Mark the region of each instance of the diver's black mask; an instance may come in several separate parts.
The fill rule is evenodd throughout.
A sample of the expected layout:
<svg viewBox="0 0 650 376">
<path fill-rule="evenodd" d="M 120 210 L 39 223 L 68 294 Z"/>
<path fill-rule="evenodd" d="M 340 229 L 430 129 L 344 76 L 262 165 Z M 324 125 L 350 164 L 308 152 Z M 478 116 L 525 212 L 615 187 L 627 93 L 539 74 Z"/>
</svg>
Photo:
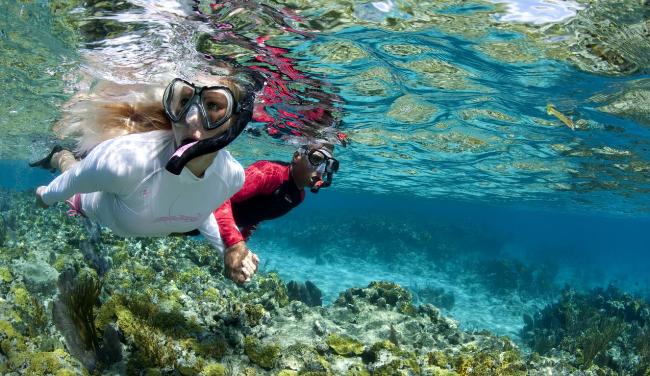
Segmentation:
<svg viewBox="0 0 650 376">
<path fill-rule="evenodd" d="M 323 148 L 310 150 L 307 146 L 303 146 L 298 150 L 305 156 L 312 167 L 317 171 L 321 173 L 322 179 L 314 183 L 310 190 L 313 193 L 318 193 L 320 188 L 328 187 L 331 185 L 334 173 L 338 172 L 339 167 L 339 163 L 328 150 Z"/>
<path fill-rule="evenodd" d="M 208 86 L 198 88 L 194 85 L 184 80 L 176 78 L 168 85 L 163 98 L 163 104 L 166 114 L 173 123 L 182 123 L 189 112 L 194 108 L 199 111 L 203 127 L 207 130 L 217 129 L 227 122 L 233 115 L 237 115 L 237 121 L 224 133 L 215 137 L 190 143 L 186 145 L 177 145 L 178 148 L 166 165 L 166 169 L 173 174 L 179 175 L 186 164 L 194 158 L 217 151 L 225 147 L 235 139 L 243 130 L 252 118 L 254 99 L 255 95 L 252 90 L 238 103 L 230 89 L 223 86 Z"/>
</svg>

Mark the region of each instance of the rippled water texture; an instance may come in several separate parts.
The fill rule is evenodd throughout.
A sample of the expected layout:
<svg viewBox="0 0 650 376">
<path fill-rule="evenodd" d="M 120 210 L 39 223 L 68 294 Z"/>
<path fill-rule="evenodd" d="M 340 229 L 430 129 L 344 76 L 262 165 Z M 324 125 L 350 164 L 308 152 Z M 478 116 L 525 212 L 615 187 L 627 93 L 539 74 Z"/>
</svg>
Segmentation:
<svg viewBox="0 0 650 376">
<path fill-rule="evenodd" d="M 40 2 L 28 2 L 2 1 L 0 16 L 0 81 L 2 85 L 4 102 L 0 109 L 0 128 L 2 132 L 0 139 L 0 159 L 14 159 L 25 158 L 29 153 L 31 143 L 36 141 L 39 151 L 44 147 L 43 140 L 50 135 L 49 127 L 59 114 L 61 105 L 67 97 L 66 89 L 70 71 L 75 68 L 77 60 L 75 36 L 62 21 L 52 18 L 49 6 Z"/>
<path fill-rule="evenodd" d="M 432 3 L 401 1 L 283 1 L 269 2 L 229 1 L 221 3 L 136 0 L 112 2 L 7 3 L 6 27 L 2 27 L 3 58 L 1 72 L 10 94 L 10 105 L 0 110 L 5 145 L 0 151 L 3 158 L 32 158 L 38 153 L 27 147 L 36 140 L 41 151 L 49 127 L 59 114 L 58 107 L 73 90 L 84 90 L 97 78 L 120 82 L 147 82 L 169 72 L 189 77 L 210 58 L 232 60 L 265 74 L 268 80 L 249 133 L 232 145 L 233 152 L 245 162 L 264 157 L 284 158 L 293 147 L 286 145 L 306 137 L 326 137 L 349 145 L 338 150 L 343 166 L 336 180 L 337 189 L 348 191 L 397 192 L 416 196 L 487 200 L 551 201 L 578 209 L 601 209 L 604 201 L 612 212 L 647 212 L 650 186 L 648 90 L 648 5 L 642 2 L 476 1 L 439 1 Z"/>
</svg>

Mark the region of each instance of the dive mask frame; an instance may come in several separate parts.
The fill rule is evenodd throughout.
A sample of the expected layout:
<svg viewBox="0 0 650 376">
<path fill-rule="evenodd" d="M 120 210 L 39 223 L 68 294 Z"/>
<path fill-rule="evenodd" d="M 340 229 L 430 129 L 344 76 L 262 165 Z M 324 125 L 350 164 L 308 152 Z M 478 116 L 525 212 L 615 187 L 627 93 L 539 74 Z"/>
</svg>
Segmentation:
<svg viewBox="0 0 650 376">
<path fill-rule="evenodd" d="M 237 119 L 225 132 L 220 135 L 199 141 L 186 149 L 178 150 L 168 161 L 165 167 L 167 171 L 175 175 L 179 175 L 187 163 L 191 160 L 199 156 L 214 152 L 222 149 L 228 145 L 240 135 L 246 126 L 252 119 L 255 100 L 255 92 L 251 87 L 251 90 L 246 91 L 240 102 L 235 101 L 236 105 L 233 110 L 232 114 L 237 114 Z M 163 107 L 165 107 L 166 97 L 163 97 Z M 193 106 L 188 106 L 183 115 Z M 186 83 L 188 81 L 177 79 Z M 208 86 L 207 88 L 216 87 L 214 86 Z M 174 120 L 170 115 L 170 120 Z"/>
<path fill-rule="evenodd" d="M 307 161 L 314 170 L 318 171 L 322 174 L 323 178 L 322 182 L 316 187 L 312 187 L 311 191 L 316 194 L 320 188 L 329 187 L 332 182 L 334 173 L 338 172 L 339 168 L 339 161 L 331 155 L 331 153 L 326 149 L 321 148 L 309 150 L 308 146 L 301 146 L 300 149 L 302 155 L 307 157 Z M 315 161 L 315 153 L 319 152 L 323 155 L 324 159 L 320 162 Z"/>
<path fill-rule="evenodd" d="M 202 125 L 205 130 L 213 130 L 218 128 L 225 123 L 234 115 L 240 114 L 242 110 L 242 106 L 235 97 L 231 89 L 225 86 L 216 85 L 212 86 L 197 86 L 190 82 L 180 78 L 174 78 L 168 85 L 165 90 L 163 97 L 163 106 L 166 114 L 173 123 L 182 123 L 187 114 L 193 106 L 196 106 L 202 118 Z M 210 90 L 220 90 L 226 93 L 229 111 L 223 118 L 214 123 L 210 122 L 209 117 L 204 105 L 203 98 L 203 94 Z M 173 95 L 172 91 L 175 85 L 180 82 L 192 88 L 193 92 L 190 99 L 176 115 L 171 108 L 171 102 L 173 99 Z"/>
</svg>

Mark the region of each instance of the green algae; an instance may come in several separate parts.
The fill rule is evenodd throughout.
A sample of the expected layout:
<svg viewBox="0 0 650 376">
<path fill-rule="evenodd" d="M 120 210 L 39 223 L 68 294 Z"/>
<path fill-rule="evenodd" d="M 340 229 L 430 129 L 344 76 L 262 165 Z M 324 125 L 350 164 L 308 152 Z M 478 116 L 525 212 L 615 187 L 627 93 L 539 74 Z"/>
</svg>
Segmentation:
<svg viewBox="0 0 650 376">
<path fill-rule="evenodd" d="M 134 342 L 138 350 L 129 360 L 129 367 L 133 368 L 150 367 L 163 367 L 176 364 L 178 356 L 173 346 L 173 342 L 159 329 L 147 324 L 145 320 L 140 319 L 127 309 L 119 309 L 116 311 L 118 327 Z"/>
<path fill-rule="evenodd" d="M 451 360 L 449 356 L 443 351 L 436 350 L 427 354 L 428 364 L 442 368 L 447 368 L 450 364 Z"/>
<path fill-rule="evenodd" d="M 226 376 L 228 375 L 225 366 L 219 363 L 212 363 L 205 366 L 199 375 L 202 376 Z"/>
<path fill-rule="evenodd" d="M 260 324 L 266 313 L 266 311 L 261 304 L 247 304 L 244 306 L 244 310 L 246 317 L 247 322 L 252 328 Z"/>
<path fill-rule="evenodd" d="M 27 289 L 19 285 L 13 285 L 10 291 L 14 297 L 14 301 L 17 305 L 19 307 L 27 310 L 29 305 L 31 301 L 31 297 Z"/>
<path fill-rule="evenodd" d="M 371 374 L 364 366 L 360 365 L 351 365 L 353 366 L 349 367 L 345 375 L 346 376 L 371 376 Z"/>
<path fill-rule="evenodd" d="M 364 350 L 365 346 L 360 342 L 354 339 L 349 337 L 336 334 L 329 334 L 326 340 L 327 345 L 337 354 L 344 356 L 358 356 L 362 354 Z"/>
<path fill-rule="evenodd" d="M 119 324 L 120 313 L 126 317 L 145 322 L 152 327 L 159 329 L 171 336 L 178 337 L 184 337 L 196 334 L 201 330 L 196 325 L 186 319 L 179 310 L 175 309 L 167 310 L 162 309 L 161 305 L 153 303 L 160 297 L 143 294 L 126 295 L 116 294 L 103 304 L 98 313 L 95 320 L 95 324 L 97 328 L 103 328 L 107 324 L 116 320 Z M 127 323 L 131 321 L 127 319 Z"/>
<path fill-rule="evenodd" d="M 475 353 L 458 355 L 453 361 L 455 371 L 460 375 L 502 375 L 523 376 L 527 374 L 526 366 L 521 359 L 521 355 L 517 352 L 506 352 L 502 353 L 485 351 L 480 351 Z"/>
<path fill-rule="evenodd" d="M 286 286 L 277 273 L 272 272 L 264 275 L 260 275 L 256 278 L 259 288 L 254 290 L 247 295 L 246 299 L 250 301 L 264 297 L 262 296 L 270 295 L 275 303 L 280 307 L 286 306 L 289 302 Z"/>
<path fill-rule="evenodd" d="M 262 344 L 257 338 L 250 336 L 244 337 L 244 351 L 250 360 L 252 362 L 265 369 L 272 369 L 275 365 L 280 355 L 280 346 L 276 344 Z"/>
<path fill-rule="evenodd" d="M 10 322 L 4 320 L 0 320 L 0 348 L 4 354 L 10 354 L 16 351 L 22 352 L 26 350 L 26 346 L 22 335 L 12 326 Z"/>
<path fill-rule="evenodd" d="M 31 360 L 29 365 L 24 372 L 29 375 L 41 375 L 52 374 L 58 376 L 73 374 L 75 374 L 72 369 L 67 369 L 70 355 L 61 349 L 59 349 L 52 352 L 40 352 L 30 355 Z"/>
<path fill-rule="evenodd" d="M 228 345 L 226 341 L 222 338 L 217 336 L 210 336 L 212 337 L 205 338 L 198 343 L 198 346 L 191 348 L 199 355 L 209 359 L 216 359 L 218 360 L 224 357 L 228 349 Z"/>
<path fill-rule="evenodd" d="M 12 326 L 8 321 L 0 320 L 0 351 L 6 358 L 6 362 L 0 363 L 0 372 L 4 374 L 7 373 L 21 371 L 28 375 L 39 375 L 52 374 L 60 376 L 70 375 L 87 374 L 84 370 L 79 372 L 79 366 L 63 348 L 58 348 L 51 351 L 35 351 L 27 344 L 31 337 L 25 337 Z"/>
<path fill-rule="evenodd" d="M 374 367 L 373 371 L 373 375 L 413 374 L 420 374 L 421 371 L 416 354 L 400 349 L 398 345 L 389 340 L 385 340 L 374 343 L 363 356 L 365 362 L 378 363 L 378 366 Z"/>
<path fill-rule="evenodd" d="M 376 297 L 371 298 L 371 302 L 376 302 L 382 297 L 388 305 L 397 306 L 399 303 L 404 304 L 404 303 L 409 304 L 412 302 L 412 294 L 407 290 L 393 282 L 385 281 L 377 281 L 369 283 L 368 287 L 370 289 L 374 289 L 377 293 Z"/>
<path fill-rule="evenodd" d="M 330 366 L 326 358 L 320 355 L 312 345 L 302 342 L 297 342 L 282 349 L 282 356 L 278 365 L 278 367 L 283 369 L 304 371 L 306 370 L 323 372 L 327 372 Z"/>
<path fill-rule="evenodd" d="M 4 283 L 8 283 L 12 282 L 13 278 L 13 277 L 8 267 L 0 267 L 0 282 Z"/>
<path fill-rule="evenodd" d="M 212 287 L 209 287 L 203 291 L 203 299 L 213 301 L 218 301 L 220 297 L 220 293 L 219 292 L 216 288 Z"/>
</svg>

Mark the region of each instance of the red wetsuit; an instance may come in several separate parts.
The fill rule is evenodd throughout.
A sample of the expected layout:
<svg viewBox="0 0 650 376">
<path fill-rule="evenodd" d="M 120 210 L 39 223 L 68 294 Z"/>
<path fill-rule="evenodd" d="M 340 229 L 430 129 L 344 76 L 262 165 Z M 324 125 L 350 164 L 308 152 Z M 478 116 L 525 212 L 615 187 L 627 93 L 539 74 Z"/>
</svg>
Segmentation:
<svg viewBox="0 0 650 376">
<path fill-rule="evenodd" d="M 245 169 L 245 181 L 243 187 L 233 196 L 222 204 L 214 213 L 219 226 L 220 235 L 225 246 L 227 248 L 240 241 L 248 239 L 258 223 L 264 220 L 276 218 L 285 214 L 302 202 L 305 194 L 303 189 L 298 189 L 290 175 L 290 165 L 286 163 L 262 160 L 254 163 Z"/>
</svg>

